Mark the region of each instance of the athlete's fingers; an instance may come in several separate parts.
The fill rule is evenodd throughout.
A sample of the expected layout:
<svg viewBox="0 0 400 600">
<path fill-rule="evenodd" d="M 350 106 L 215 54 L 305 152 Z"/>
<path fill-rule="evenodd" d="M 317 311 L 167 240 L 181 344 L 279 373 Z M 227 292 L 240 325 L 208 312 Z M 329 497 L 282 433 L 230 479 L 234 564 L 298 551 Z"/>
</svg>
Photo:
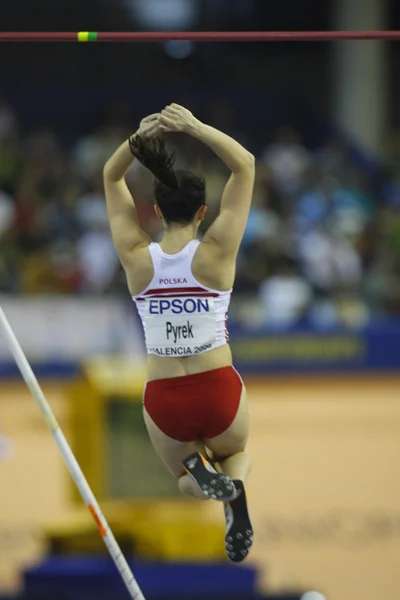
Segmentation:
<svg viewBox="0 0 400 600">
<path fill-rule="evenodd" d="M 148 123 L 143 124 L 141 128 L 142 132 L 146 133 L 155 130 L 159 127 L 160 123 L 159 123 L 158 119 L 155 120 Z"/>
<path fill-rule="evenodd" d="M 142 119 L 138 132 L 141 135 L 147 136 L 152 133 L 150 128 L 154 127 L 154 125 L 158 125 L 158 113 L 154 113 L 154 114 Z"/>
<path fill-rule="evenodd" d="M 143 131 L 143 135 L 146 137 L 152 137 L 156 135 L 160 130 L 161 132 L 161 128 L 160 124 L 157 124 L 157 126 L 152 126 L 154 127 L 147 128 Z"/>
<path fill-rule="evenodd" d="M 157 117 L 156 117 L 150 121 L 149 121 L 144 124 L 146 128 L 153 127 L 157 126 L 159 123 L 159 116 L 161 115 L 157 115 Z"/>
<path fill-rule="evenodd" d="M 172 128 L 174 128 L 176 125 L 175 121 L 171 118 L 163 114 L 161 114 L 158 120 L 163 125 Z"/>
<path fill-rule="evenodd" d="M 153 121 L 157 119 L 160 113 L 154 113 L 150 115 L 149 115 L 142 120 L 143 123 L 145 123 Z"/>
<path fill-rule="evenodd" d="M 148 124 L 143 127 L 141 132 L 141 136 L 146 139 L 154 138 L 155 137 L 161 133 L 161 123 L 160 124 L 158 120 L 156 120 Z"/>
<path fill-rule="evenodd" d="M 155 119 L 146 123 L 143 123 L 142 125 L 143 129 L 149 130 L 148 129 L 156 127 L 159 123 L 158 119 L 159 118 Z"/>
<path fill-rule="evenodd" d="M 165 107 L 164 111 L 170 114 L 179 115 L 180 113 L 180 111 L 170 105 L 169 105 Z"/>
<path fill-rule="evenodd" d="M 173 110 L 168 107 L 166 107 L 161 113 L 161 115 L 164 115 L 173 118 L 175 118 L 179 116 L 179 114 L 178 112 Z"/>
</svg>

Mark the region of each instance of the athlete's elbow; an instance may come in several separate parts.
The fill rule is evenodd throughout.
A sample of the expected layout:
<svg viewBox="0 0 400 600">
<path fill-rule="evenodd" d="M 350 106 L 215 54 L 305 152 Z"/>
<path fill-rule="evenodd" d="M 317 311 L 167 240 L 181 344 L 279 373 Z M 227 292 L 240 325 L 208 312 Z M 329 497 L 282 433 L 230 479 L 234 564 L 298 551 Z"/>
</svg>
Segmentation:
<svg viewBox="0 0 400 600">
<path fill-rule="evenodd" d="M 120 179 L 113 166 L 111 161 L 109 159 L 105 165 L 103 169 L 103 179 L 106 181 L 116 181 Z"/>
<path fill-rule="evenodd" d="M 240 160 L 237 167 L 237 171 L 242 171 L 251 172 L 255 170 L 255 156 L 249 152 L 246 151 L 240 159 Z"/>
<path fill-rule="evenodd" d="M 111 164 L 110 166 L 110 161 L 107 161 L 103 169 L 103 175 L 104 179 L 109 179 L 111 175 L 112 171 Z"/>
<path fill-rule="evenodd" d="M 252 153 L 248 152 L 247 151 L 246 158 L 246 164 L 252 169 L 254 169 L 256 160 L 254 155 Z"/>
</svg>

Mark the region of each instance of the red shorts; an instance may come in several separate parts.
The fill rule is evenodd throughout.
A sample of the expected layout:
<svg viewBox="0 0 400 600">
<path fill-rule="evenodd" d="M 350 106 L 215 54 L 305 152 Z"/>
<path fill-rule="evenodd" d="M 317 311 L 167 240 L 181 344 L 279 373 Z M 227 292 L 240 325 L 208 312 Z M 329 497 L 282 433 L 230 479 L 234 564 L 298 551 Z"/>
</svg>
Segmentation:
<svg viewBox="0 0 400 600">
<path fill-rule="evenodd" d="M 144 405 L 148 413 L 157 426 L 168 436 L 176 440 L 184 442 L 190 442 L 200 438 L 213 438 L 224 432 L 232 423 L 238 411 L 243 385 L 241 378 L 233 367 L 229 366 L 197 374 L 166 379 L 154 380 L 147 383 L 144 392 Z"/>
</svg>

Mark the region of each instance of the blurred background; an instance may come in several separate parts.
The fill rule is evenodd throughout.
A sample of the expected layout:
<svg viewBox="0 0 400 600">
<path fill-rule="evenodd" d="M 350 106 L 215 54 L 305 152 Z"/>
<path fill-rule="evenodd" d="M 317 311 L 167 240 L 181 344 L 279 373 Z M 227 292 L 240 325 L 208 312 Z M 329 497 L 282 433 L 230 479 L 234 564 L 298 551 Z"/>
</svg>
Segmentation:
<svg viewBox="0 0 400 600">
<path fill-rule="evenodd" d="M 4 44 L 0 45 L 0 300 L 116 536 L 133 567 L 147 600 L 174 598 L 305 600 L 397 600 L 400 596 L 400 488 L 397 465 L 400 454 L 400 98 L 400 42 L 270 43 L 195 43 L 183 42 L 126 44 Z M 253 204 L 237 263 L 237 276 L 229 322 L 235 363 L 248 385 L 252 427 L 249 449 L 255 462 L 248 489 L 256 540 L 250 558 L 240 567 L 229 566 L 224 555 L 224 522 L 218 506 L 183 500 L 151 449 L 142 423 L 140 402 L 145 377 L 142 332 L 109 233 L 102 183 L 102 166 L 118 145 L 137 128 L 141 118 L 171 102 L 182 103 L 202 120 L 234 136 L 257 156 L 257 170 Z M 39 413 L 23 384 L 0 334 L 0 597 L 33 600 L 128 597 L 95 527 L 76 491 Z M 302 30 L 400 29 L 400 5 L 393 0 L 283 0 L 279 3 L 253 0 L 1 0 L 0 15 L 1 31 Z M 207 179 L 208 226 L 216 216 L 227 172 L 210 152 L 185 136 L 168 137 L 180 163 L 203 174 Z M 161 230 L 153 212 L 152 178 L 137 164 L 127 176 L 144 229 L 157 241 Z"/>
</svg>

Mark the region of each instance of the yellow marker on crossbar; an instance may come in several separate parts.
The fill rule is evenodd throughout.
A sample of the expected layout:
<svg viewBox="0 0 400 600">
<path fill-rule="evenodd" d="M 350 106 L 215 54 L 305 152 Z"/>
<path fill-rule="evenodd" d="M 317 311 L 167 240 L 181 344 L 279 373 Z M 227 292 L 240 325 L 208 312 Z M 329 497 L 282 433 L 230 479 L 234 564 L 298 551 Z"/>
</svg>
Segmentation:
<svg viewBox="0 0 400 600">
<path fill-rule="evenodd" d="M 92 42 L 97 41 L 97 32 L 78 32 L 77 37 L 78 41 L 81 42 Z"/>
</svg>

